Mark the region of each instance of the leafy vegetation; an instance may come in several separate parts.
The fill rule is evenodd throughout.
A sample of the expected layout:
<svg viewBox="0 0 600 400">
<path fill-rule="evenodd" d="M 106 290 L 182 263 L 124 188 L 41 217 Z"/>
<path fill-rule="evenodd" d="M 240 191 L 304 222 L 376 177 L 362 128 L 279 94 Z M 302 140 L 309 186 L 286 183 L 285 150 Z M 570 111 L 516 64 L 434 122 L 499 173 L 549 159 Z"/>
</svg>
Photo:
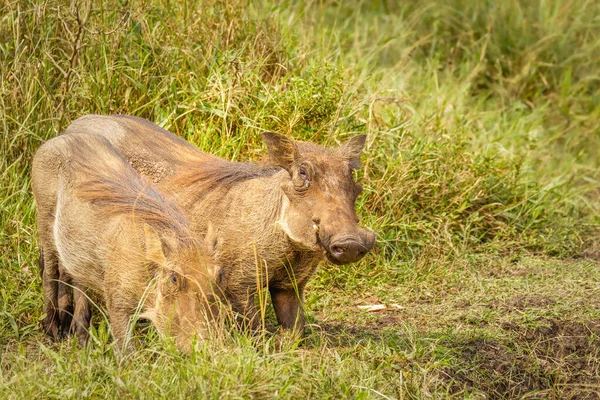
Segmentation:
<svg viewBox="0 0 600 400">
<path fill-rule="evenodd" d="M 599 317 L 600 73 L 600 3 L 584 0 L 477 2 L 457 0 L 339 2 L 334 0 L 269 2 L 231 1 L 94 2 L 6 1 L 0 7 L 0 210 L 0 398 L 59 397 L 242 397 L 471 398 L 523 397 L 592 398 L 600 382 Z M 279 333 L 250 337 L 234 332 L 217 342 L 199 344 L 195 354 L 183 357 L 149 331 L 140 350 L 121 359 L 113 351 L 106 321 L 97 315 L 93 339 L 85 348 L 73 342 L 51 343 L 41 332 L 41 288 L 37 264 L 35 208 L 29 183 L 30 161 L 39 145 L 65 128 L 73 119 L 88 113 L 124 113 L 148 118 L 211 153 L 233 160 L 259 160 L 264 153 L 259 132 L 271 130 L 331 146 L 356 133 L 369 135 L 359 179 L 366 189 L 356 205 L 365 224 L 378 233 L 378 248 L 362 262 L 349 266 L 324 265 L 309 288 L 306 308 L 312 323 L 305 341 L 281 344 Z M 366 313 L 356 305 L 384 303 L 389 307 L 380 313 Z"/>
</svg>

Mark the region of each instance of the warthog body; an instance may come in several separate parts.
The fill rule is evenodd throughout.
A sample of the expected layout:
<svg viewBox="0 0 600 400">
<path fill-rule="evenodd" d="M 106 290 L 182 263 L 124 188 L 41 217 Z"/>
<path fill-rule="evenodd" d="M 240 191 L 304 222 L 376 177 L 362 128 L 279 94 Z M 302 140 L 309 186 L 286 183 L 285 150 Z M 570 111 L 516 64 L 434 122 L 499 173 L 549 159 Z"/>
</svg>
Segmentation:
<svg viewBox="0 0 600 400">
<path fill-rule="evenodd" d="M 189 349 L 194 335 L 203 336 L 206 332 L 206 320 L 211 317 L 213 297 L 211 278 L 215 272 L 215 266 L 191 233 L 187 220 L 175 204 L 164 199 L 160 193 L 136 173 L 122 156 L 103 137 L 88 135 L 57 136 L 40 147 L 33 160 L 32 184 L 38 210 L 38 225 L 42 255 L 41 262 L 46 316 L 43 323 L 46 331 L 56 339 L 62 330 L 74 329 L 83 340 L 86 336 L 90 320 L 90 310 L 85 292 L 88 288 L 105 299 L 114 339 L 123 343 L 131 317 L 136 314 L 153 322 L 159 332 L 174 337 L 178 346 L 184 350 Z M 71 327 L 65 325 L 69 319 L 66 315 L 70 297 L 67 287 L 73 285 L 74 313 Z M 67 284 L 58 285 L 59 275 Z"/>
<path fill-rule="evenodd" d="M 361 189 L 353 180 L 352 169 L 359 167 L 365 135 L 355 136 L 338 149 L 327 149 L 315 144 L 295 141 L 274 133 L 264 132 L 263 137 L 268 149 L 269 161 L 266 165 L 229 162 L 202 152 L 185 141 L 144 119 L 126 116 L 108 116 L 88 115 L 75 120 L 66 130 L 67 135 L 82 132 L 99 135 L 109 140 L 141 175 L 148 177 L 159 189 L 173 198 L 184 210 L 197 234 L 204 235 L 210 221 L 222 240 L 216 259 L 221 268 L 219 285 L 234 309 L 252 323 L 256 322 L 254 297 L 259 287 L 268 286 L 279 323 L 285 328 L 296 328 L 299 332 L 304 326 L 302 303 L 304 288 L 320 262 L 325 258 L 337 264 L 345 264 L 359 260 L 374 246 L 375 234 L 359 227 L 354 208 L 355 200 Z"/>
</svg>

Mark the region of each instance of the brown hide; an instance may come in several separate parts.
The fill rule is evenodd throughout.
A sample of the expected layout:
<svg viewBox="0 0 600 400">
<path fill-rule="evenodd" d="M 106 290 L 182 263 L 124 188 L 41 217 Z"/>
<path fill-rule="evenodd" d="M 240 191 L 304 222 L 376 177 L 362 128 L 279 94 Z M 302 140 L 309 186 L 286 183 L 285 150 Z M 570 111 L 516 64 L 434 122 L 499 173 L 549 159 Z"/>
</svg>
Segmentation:
<svg viewBox="0 0 600 400">
<path fill-rule="evenodd" d="M 217 263 L 222 266 L 219 284 L 234 308 L 251 323 L 255 323 L 254 296 L 260 286 L 268 286 L 279 322 L 285 328 L 303 329 L 304 317 L 301 311 L 303 290 L 321 260 L 325 257 L 334 263 L 343 264 L 359 260 L 374 246 L 375 234 L 359 227 L 353 204 L 361 189 L 352 179 L 352 169 L 359 167 L 365 135 L 354 137 L 338 149 L 327 149 L 315 144 L 295 141 L 274 133 L 264 132 L 263 137 L 268 149 L 269 159 L 268 164 L 234 163 L 203 153 L 183 140 L 144 119 L 126 116 L 109 116 L 87 115 L 73 122 L 65 132 L 71 136 L 82 133 L 99 135 L 109 140 L 124 156 L 139 173 L 149 178 L 160 190 L 173 198 L 190 218 L 192 230 L 201 235 L 207 231 L 207 224 L 212 223 L 221 240 L 216 257 Z"/>
<path fill-rule="evenodd" d="M 93 135 L 67 136 L 53 138 L 40 147 L 33 160 L 32 185 L 38 209 L 38 225 L 43 261 L 42 274 L 46 314 L 44 325 L 47 332 L 56 339 L 62 331 L 75 330 L 81 339 L 85 339 L 90 320 L 90 311 L 86 291 L 91 290 L 105 300 L 113 334 L 117 341 L 124 343 L 130 319 L 136 312 L 152 321 L 162 335 L 173 336 L 181 350 L 189 350 L 194 336 L 202 337 L 206 335 L 208 319 L 213 317 L 215 299 L 211 282 L 218 271 L 204 247 L 191 232 L 187 219 L 175 203 L 167 199 L 136 172 L 105 138 Z M 66 308 L 69 304 L 68 286 L 65 282 L 73 285 L 74 315 L 71 326 L 67 326 Z"/>
</svg>

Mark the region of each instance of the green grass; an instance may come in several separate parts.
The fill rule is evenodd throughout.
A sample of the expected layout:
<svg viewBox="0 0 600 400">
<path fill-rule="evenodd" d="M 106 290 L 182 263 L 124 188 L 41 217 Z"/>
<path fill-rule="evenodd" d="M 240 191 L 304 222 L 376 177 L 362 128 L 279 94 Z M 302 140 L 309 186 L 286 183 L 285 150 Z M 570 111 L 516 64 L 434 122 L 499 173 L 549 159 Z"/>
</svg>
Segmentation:
<svg viewBox="0 0 600 400">
<path fill-rule="evenodd" d="M 278 2 L 221 1 L 153 2 L 68 2 L 50 1 L 7 1 L 0 8 L 0 398 L 116 397 L 306 398 L 592 398 L 600 385 L 600 293 L 600 216 L 600 3 L 585 0 L 478 2 L 455 0 L 338 2 L 334 1 Z M 138 351 L 121 358 L 114 352 L 106 323 L 97 315 L 92 341 L 84 348 L 71 341 L 53 344 L 40 331 L 42 300 L 37 258 L 35 210 L 29 180 L 31 158 L 39 145 L 65 128 L 73 119 L 88 113 L 122 113 L 143 116 L 178 134 L 204 150 L 231 160 L 258 160 L 265 154 L 259 133 L 266 129 L 331 146 L 354 134 L 367 133 L 369 137 L 359 178 L 366 189 L 356 205 L 364 223 L 378 233 L 378 248 L 363 261 L 349 266 L 323 265 L 307 291 L 307 310 L 310 324 L 305 341 L 280 345 L 280 335 L 268 333 L 251 338 L 233 331 L 217 342 L 199 344 L 192 356 L 181 356 L 150 329 Z M 356 306 L 383 303 L 390 307 L 378 313 L 368 313 Z M 266 322 L 275 323 L 270 310 Z"/>
</svg>

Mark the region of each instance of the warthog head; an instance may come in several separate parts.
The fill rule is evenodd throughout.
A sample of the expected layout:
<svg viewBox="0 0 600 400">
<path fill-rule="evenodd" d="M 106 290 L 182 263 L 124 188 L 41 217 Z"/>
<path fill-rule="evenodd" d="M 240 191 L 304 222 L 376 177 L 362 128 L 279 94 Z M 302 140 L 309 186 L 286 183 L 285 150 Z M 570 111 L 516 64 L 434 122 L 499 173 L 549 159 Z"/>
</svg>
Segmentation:
<svg viewBox="0 0 600 400">
<path fill-rule="evenodd" d="M 165 238 L 161 238 L 150 228 L 145 226 L 146 260 L 158 266 L 156 280 L 157 285 L 156 300 L 150 313 L 149 317 L 161 334 L 172 337 L 180 350 L 190 352 L 193 338 L 206 339 L 210 321 L 216 318 L 216 301 L 213 284 L 218 270 L 204 250 L 199 248 L 194 242 L 185 244 L 171 242 Z M 207 242 L 212 239 L 207 237 Z"/>
<path fill-rule="evenodd" d="M 312 143 L 294 141 L 284 136 L 269 132 L 263 132 L 263 139 L 267 145 L 270 162 L 285 169 L 290 175 L 281 184 L 281 188 L 285 195 L 282 213 L 279 223 L 292 240 L 308 248 L 320 248 L 325 254 L 328 260 L 336 264 L 346 264 L 360 260 L 375 244 L 375 234 L 359 226 L 354 207 L 357 196 L 361 193 L 362 187 L 355 182 L 351 171 L 360 167 L 360 157 L 366 139 L 365 135 L 354 136 L 338 149 L 327 149 Z"/>
</svg>

